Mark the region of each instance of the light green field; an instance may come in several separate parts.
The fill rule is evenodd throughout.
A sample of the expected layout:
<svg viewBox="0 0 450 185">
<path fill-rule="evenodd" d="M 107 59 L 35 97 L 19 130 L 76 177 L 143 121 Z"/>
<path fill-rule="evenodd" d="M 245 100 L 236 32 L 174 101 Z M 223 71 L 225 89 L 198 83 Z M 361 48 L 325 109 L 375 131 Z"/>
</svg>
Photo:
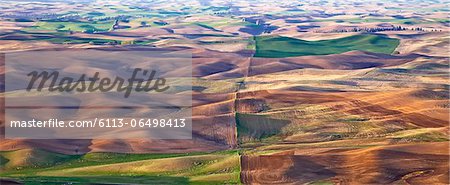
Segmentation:
<svg viewBox="0 0 450 185">
<path fill-rule="evenodd" d="M 355 50 L 389 54 L 393 52 L 399 43 L 399 39 L 389 38 L 384 36 L 363 34 L 361 35 L 356 35 L 337 39 L 314 41 L 307 41 L 294 38 L 278 36 L 261 36 L 255 37 L 256 47 L 255 57 L 272 58 L 292 57 L 296 56 L 319 55 L 337 54 Z"/>
<path fill-rule="evenodd" d="M 434 23 L 432 22 L 418 19 L 406 18 L 402 19 L 390 18 L 382 18 L 368 17 L 366 18 L 357 18 L 339 19 L 331 18 L 319 19 L 311 20 L 311 22 L 339 22 L 358 23 L 372 23 L 377 22 L 384 23 L 403 24 L 411 25 L 420 24 L 425 24 Z"/>
<path fill-rule="evenodd" d="M 196 25 L 209 29 L 213 30 L 226 26 L 242 26 L 253 25 L 253 23 L 245 22 L 240 20 L 234 19 L 224 19 L 219 21 L 203 22 L 196 22 L 192 24 Z"/>
<path fill-rule="evenodd" d="M 40 22 L 36 23 L 33 27 L 29 28 L 29 30 L 50 31 L 70 31 L 83 32 L 87 32 L 92 33 L 96 31 L 107 31 L 111 29 L 114 23 L 115 22 L 111 20 L 109 21 L 104 21 L 82 22 Z"/>
<path fill-rule="evenodd" d="M 46 41 L 55 44 L 87 44 L 100 45 L 110 43 L 119 44 L 122 42 L 119 40 L 108 39 L 98 38 L 94 38 L 78 37 L 71 35 L 64 31 L 56 31 L 44 33 L 40 32 L 25 31 L 21 31 L 6 37 L 0 38 L 0 40 L 11 40 L 28 42 L 31 41 Z M 145 45 L 156 40 L 143 40 L 141 41 L 136 41 L 135 45 L 138 44 Z"/>
</svg>

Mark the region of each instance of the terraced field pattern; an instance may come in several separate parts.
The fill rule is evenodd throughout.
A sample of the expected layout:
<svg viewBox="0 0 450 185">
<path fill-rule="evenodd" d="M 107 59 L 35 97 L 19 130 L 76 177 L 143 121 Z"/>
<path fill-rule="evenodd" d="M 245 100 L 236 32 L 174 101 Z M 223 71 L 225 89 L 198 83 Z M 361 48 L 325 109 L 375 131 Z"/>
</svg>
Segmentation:
<svg viewBox="0 0 450 185">
<path fill-rule="evenodd" d="M 450 43 L 448 13 L 449 9 L 445 1 L 310 1 L 230 1 L 180 0 L 158 1 L 25 0 L 0 2 L 0 53 L 27 51 L 54 51 L 77 50 L 172 52 L 182 51 L 192 53 L 192 121 L 192 140 L 171 139 L 163 140 L 145 138 L 129 139 L 53 139 L 41 140 L 0 138 L 0 184 L 265 184 L 449 184 L 449 47 Z M 4 136 L 5 121 L 2 119 L 0 136 Z M 1 76 L 19 69 L 1 70 Z M 5 55 L 0 54 L 0 61 L 4 65 Z M 61 70 L 71 71 L 69 67 L 61 66 Z M 90 69 L 81 64 L 80 69 Z"/>
</svg>

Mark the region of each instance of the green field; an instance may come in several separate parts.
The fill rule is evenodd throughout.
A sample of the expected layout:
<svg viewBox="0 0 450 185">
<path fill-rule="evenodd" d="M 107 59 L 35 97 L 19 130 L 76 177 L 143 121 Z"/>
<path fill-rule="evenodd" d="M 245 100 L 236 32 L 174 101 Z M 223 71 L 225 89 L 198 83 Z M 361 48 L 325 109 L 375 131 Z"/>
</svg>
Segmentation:
<svg viewBox="0 0 450 185">
<path fill-rule="evenodd" d="M 42 184 L 51 185 L 55 185 L 68 184 L 81 185 L 104 184 L 161 184 L 161 185 L 165 184 L 169 185 L 174 184 L 178 185 L 189 184 L 189 179 L 184 177 L 157 176 L 89 176 L 67 177 L 58 177 L 36 176 L 30 177 L 24 177 L 14 178 L 13 180 L 19 181 L 26 185 L 44 185 Z M 12 179 L 11 177 L 6 179 Z"/>
<path fill-rule="evenodd" d="M 363 34 L 361 35 L 357 35 L 336 39 L 313 41 L 307 41 L 294 38 L 279 36 L 259 36 L 255 37 L 256 46 L 255 57 L 272 58 L 293 57 L 297 56 L 320 55 L 337 54 L 355 50 L 365 51 L 379 53 L 391 54 L 399 44 L 399 40 L 397 39 L 376 35 Z"/>
<path fill-rule="evenodd" d="M 81 184 L 104 183 L 149 184 L 239 184 L 240 164 L 240 159 L 238 151 L 234 150 L 217 152 L 205 152 L 173 154 L 131 154 L 109 153 L 90 153 L 82 155 L 68 155 L 35 149 L 24 149 L 14 151 L 0 152 L 0 157 L 2 161 L 0 173 L 1 178 L 13 179 L 28 184 Z"/>
</svg>

